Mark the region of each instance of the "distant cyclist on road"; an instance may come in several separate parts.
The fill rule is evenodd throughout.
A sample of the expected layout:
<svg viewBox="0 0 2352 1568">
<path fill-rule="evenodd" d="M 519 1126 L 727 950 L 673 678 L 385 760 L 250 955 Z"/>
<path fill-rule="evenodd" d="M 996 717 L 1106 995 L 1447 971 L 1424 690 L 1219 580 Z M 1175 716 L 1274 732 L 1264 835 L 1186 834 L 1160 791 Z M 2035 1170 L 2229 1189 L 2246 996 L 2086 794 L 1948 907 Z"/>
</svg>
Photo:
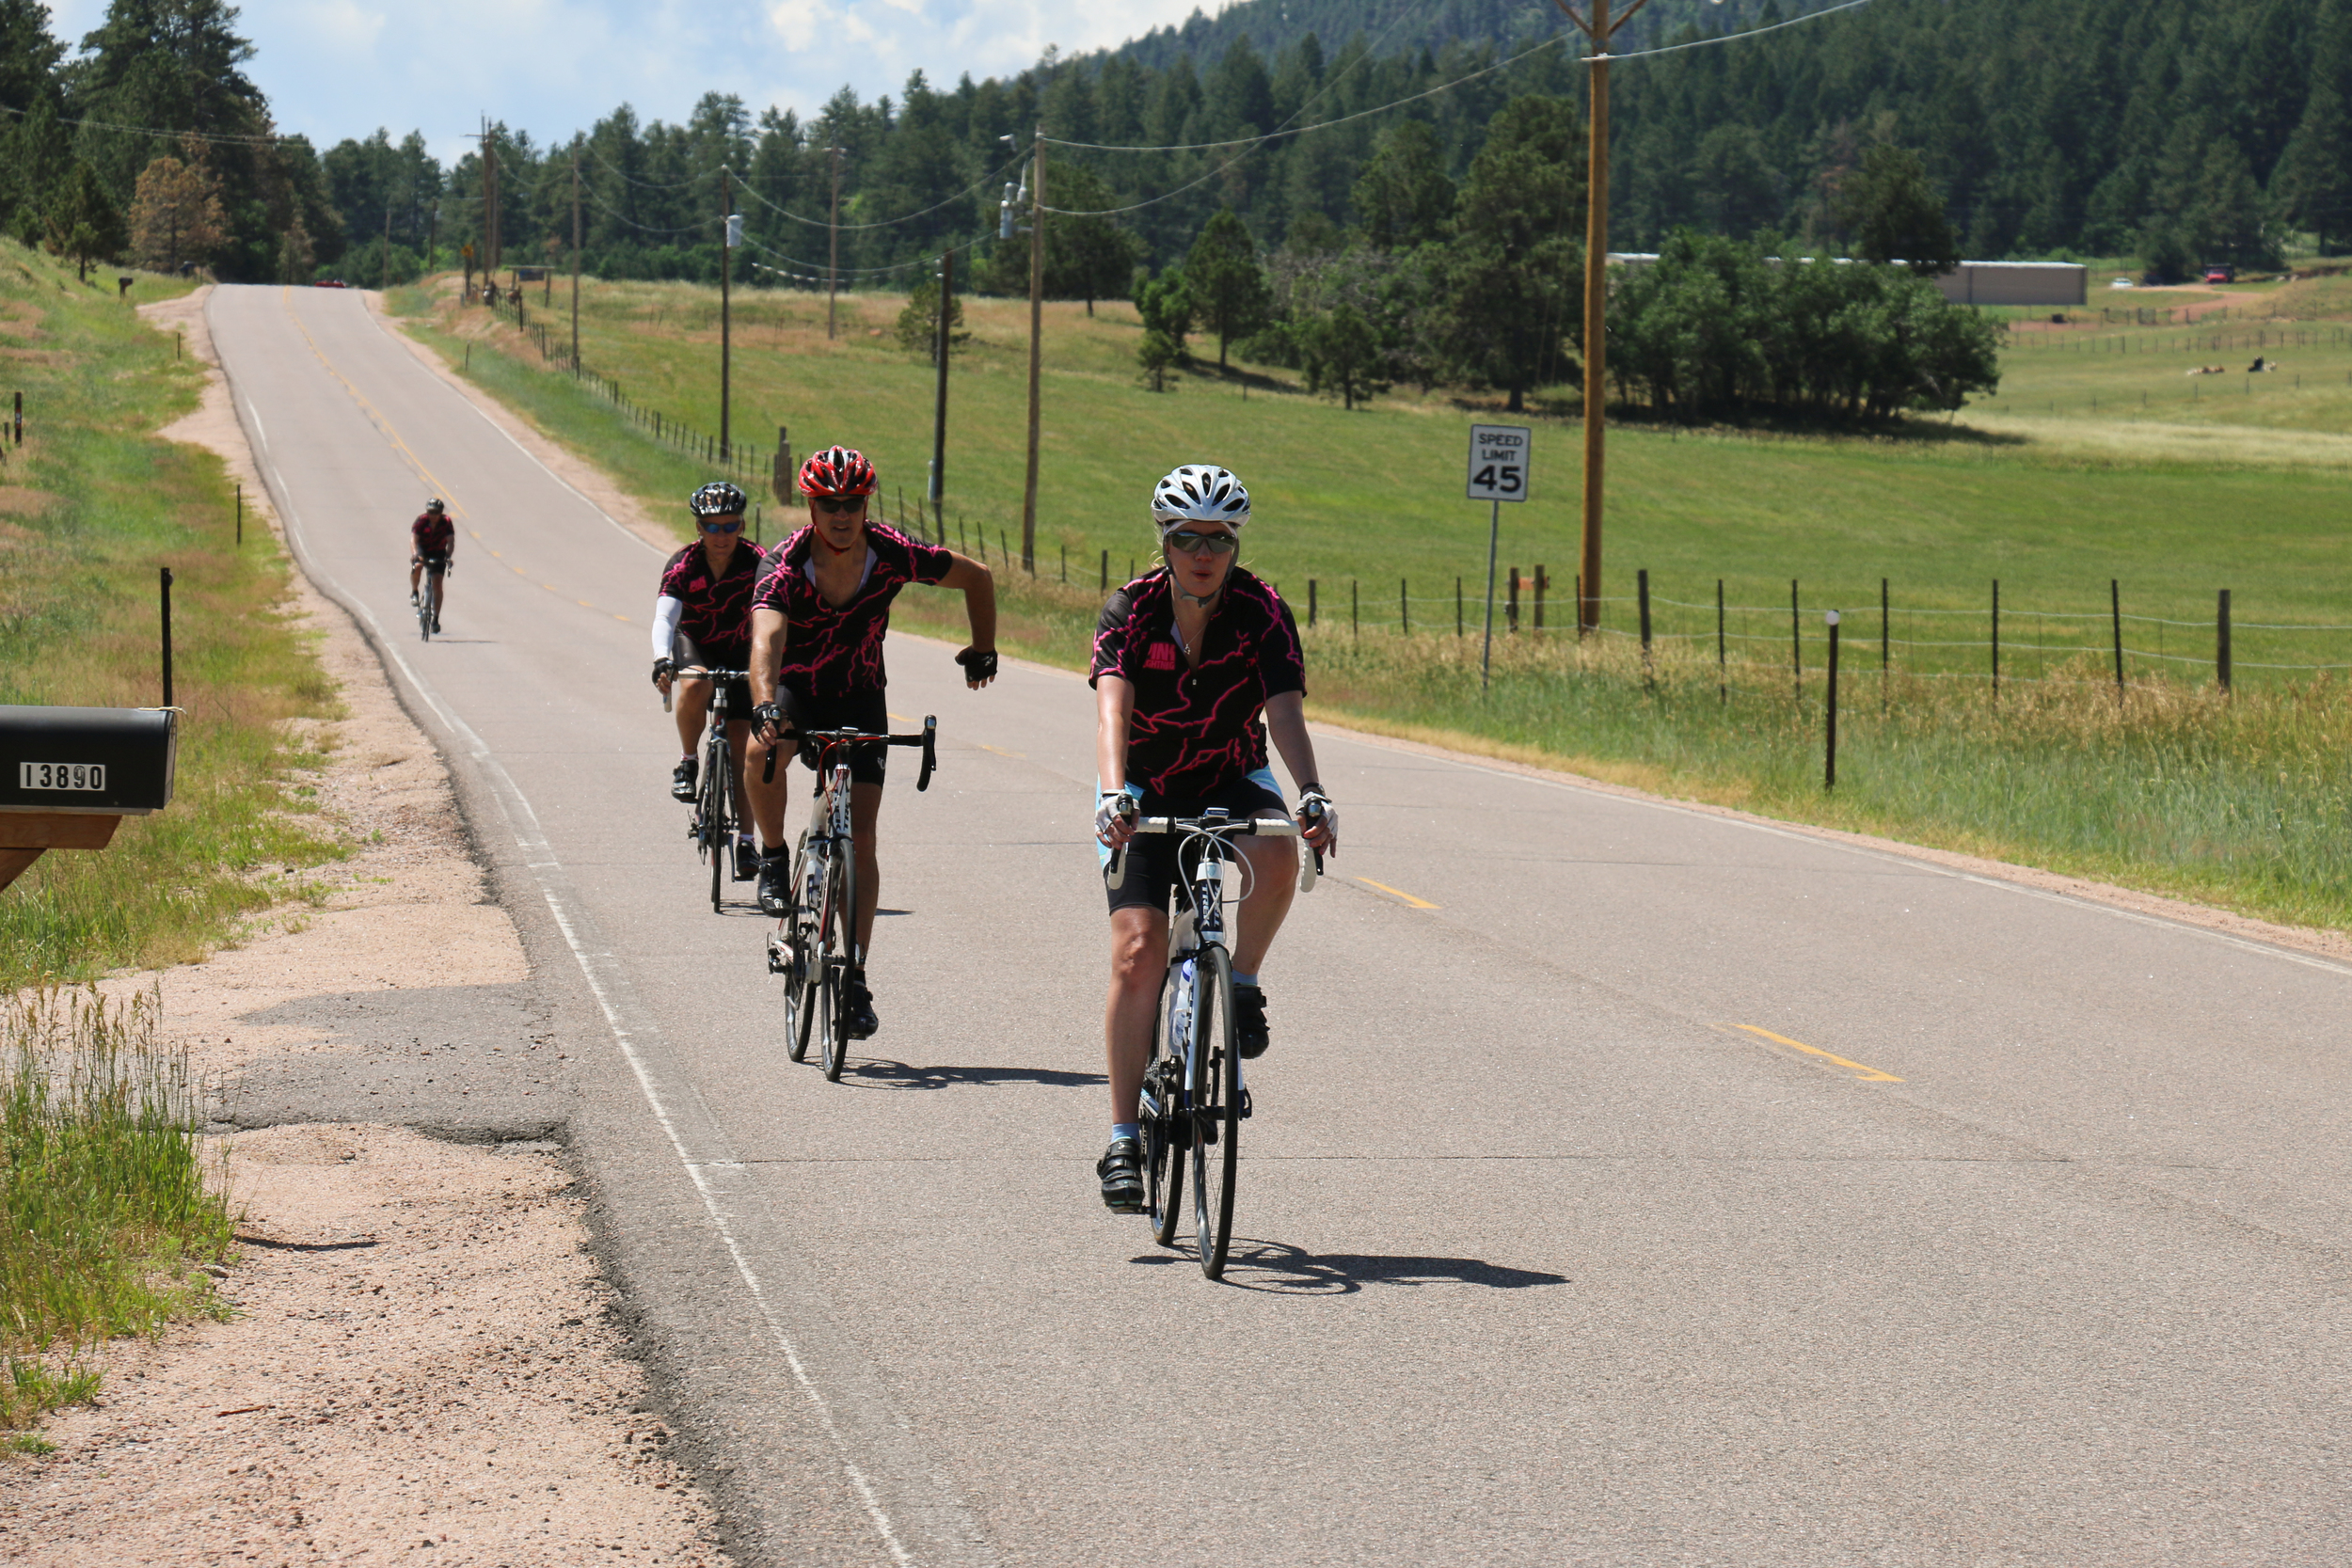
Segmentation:
<svg viewBox="0 0 2352 1568">
<path fill-rule="evenodd" d="M 996 673 L 994 590 L 989 567 L 954 551 L 920 543 L 866 517 L 878 481 L 871 462 L 854 450 L 834 446 L 811 455 L 799 471 L 799 485 L 810 507 L 810 523 L 772 549 L 752 610 L 752 679 L 756 734 L 747 756 L 748 793 L 762 844 L 757 895 L 763 911 L 781 917 L 789 906 L 785 768 L 762 784 L 770 750 L 805 731 L 850 728 L 877 735 L 888 731 L 883 648 L 891 601 L 909 583 L 934 584 L 964 593 L 972 642 L 955 657 L 973 690 L 989 685 Z M 883 751 L 862 747 L 849 753 L 857 899 L 854 962 L 847 980 L 851 1037 L 869 1038 L 878 1027 L 864 971 L 879 894 L 877 820 L 884 776 Z"/>
<path fill-rule="evenodd" d="M 1144 1205 L 1138 1101 L 1168 956 L 1169 896 L 1179 874 L 1180 838 L 1135 836 L 1136 816 L 1197 816 L 1219 806 L 1237 816 L 1283 819 L 1288 809 L 1267 762 L 1268 733 L 1300 791 L 1301 833 L 1316 850 L 1336 850 L 1338 815 L 1323 791 L 1303 715 L 1304 657 L 1291 612 L 1270 585 L 1238 565 L 1239 531 L 1250 515 L 1248 493 L 1234 476 L 1218 466 L 1188 465 L 1169 472 L 1153 489 L 1151 513 L 1162 541 L 1163 564 L 1113 594 L 1101 613 L 1090 664 L 1098 708 L 1096 833 L 1106 869 L 1111 850 L 1125 849 L 1125 879 L 1108 890 L 1113 950 L 1104 1034 L 1113 1109 L 1112 1139 L 1098 1167 L 1103 1201 L 1115 1212 L 1137 1212 Z M 1288 838 L 1241 837 L 1232 846 L 1247 869 L 1232 947 L 1234 1019 L 1239 1054 L 1253 1059 L 1267 1050 L 1269 1036 L 1259 970 L 1295 895 L 1298 849 Z M 1310 828 L 1311 802 L 1322 813 Z"/>
<path fill-rule="evenodd" d="M 420 605 L 421 578 L 426 571 L 440 581 L 440 596 L 445 605 L 448 589 L 447 578 L 452 570 L 455 532 L 453 521 L 448 517 L 444 501 L 437 497 L 427 502 L 425 510 L 412 521 L 411 606 Z M 432 631 L 437 635 L 441 629 L 437 607 Z"/>
<path fill-rule="evenodd" d="M 692 803 L 696 795 L 699 767 L 696 752 L 716 689 L 711 679 L 677 674 L 688 668 L 747 670 L 751 654 L 750 603 L 766 564 L 765 552 L 741 537 L 747 503 L 746 494 L 732 483 L 715 482 L 697 488 L 689 501 L 702 537 L 671 556 L 660 574 L 652 628 L 653 683 L 667 696 L 676 685 L 674 710 L 683 755 L 674 769 L 670 793 L 679 801 Z M 750 729 L 751 695 L 746 680 L 728 683 L 728 741 L 738 770 L 738 800 L 747 800 L 741 771 Z M 754 863 L 748 836 L 739 839 L 734 863 L 742 869 Z"/>
</svg>

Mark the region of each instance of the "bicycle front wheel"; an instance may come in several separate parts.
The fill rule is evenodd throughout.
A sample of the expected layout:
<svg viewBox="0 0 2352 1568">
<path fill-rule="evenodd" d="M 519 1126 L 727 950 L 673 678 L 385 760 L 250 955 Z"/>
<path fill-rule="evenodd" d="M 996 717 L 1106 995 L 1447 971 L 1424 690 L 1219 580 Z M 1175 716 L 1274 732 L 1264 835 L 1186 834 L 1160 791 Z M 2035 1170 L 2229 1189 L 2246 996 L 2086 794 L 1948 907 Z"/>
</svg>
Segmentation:
<svg viewBox="0 0 2352 1568">
<path fill-rule="evenodd" d="M 1239 1059 L 1232 1006 L 1231 958 L 1223 948 L 1210 945 L 1200 953 L 1194 966 L 1188 1078 L 1191 1099 L 1191 1157 L 1197 1242 L 1201 1271 L 1210 1279 L 1221 1278 L 1230 1247 L 1237 1170 L 1240 1098 Z"/>
<path fill-rule="evenodd" d="M 818 1003 L 816 960 L 811 951 L 817 936 L 816 912 L 807 900 L 811 850 L 807 835 L 803 834 L 793 857 L 789 888 L 790 905 L 783 922 L 791 955 L 787 970 L 787 1044 L 790 1059 L 797 1063 L 806 1060 Z"/>
<path fill-rule="evenodd" d="M 818 1022 L 824 1075 L 828 1082 L 839 1082 L 849 1043 L 848 978 L 853 952 L 855 879 L 846 845 L 838 845 L 832 862 L 824 905 L 821 950 L 821 991 Z"/>
<path fill-rule="evenodd" d="M 723 907 L 723 889 L 728 845 L 726 768 L 727 752 L 723 739 L 705 745 L 698 812 L 701 842 L 708 859 L 710 874 L 709 894 L 713 912 L 720 912 Z"/>
</svg>

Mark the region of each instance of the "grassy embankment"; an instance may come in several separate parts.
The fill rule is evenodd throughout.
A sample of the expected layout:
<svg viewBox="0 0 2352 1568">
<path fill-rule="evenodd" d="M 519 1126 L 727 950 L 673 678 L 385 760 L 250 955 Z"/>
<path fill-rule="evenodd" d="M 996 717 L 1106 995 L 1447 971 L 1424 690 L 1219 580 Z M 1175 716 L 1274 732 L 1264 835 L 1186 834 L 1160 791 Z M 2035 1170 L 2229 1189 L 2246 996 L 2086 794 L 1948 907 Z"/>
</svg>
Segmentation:
<svg viewBox="0 0 2352 1568">
<path fill-rule="evenodd" d="M 233 492 L 215 456 L 156 437 L 155 431 L 196 405 L 201 384 L 197 364 L 175 359 L 174 340 L 141 324 L 128 306 L 74 281 L 72 269 L 9 242 L 0 242 L 0 355 L 25 396 L 25 444 L 8 452 L 0 536 L 8 603 L 0 617 L 0 703 L 135 706 L 160 702 L 158 567 L 174 570 L 175 698 L 183 710 L 174 804 L 151 817 L 126 817 L 105 852 L 52 851 L 0 896 L 0 989 L 193 959 L 230 937 L 236 919 L 288 896 L 287 873 L 340 852 L 306 818 L 309 792 L 299 775 L 317 754 L 288 736 L 287 720 L 333 718 L 338 702 L 310 646 L 283 612 L 289 566 L 265 528 L 250 526 L 236 548 Z M 132 296 L 152 299 L 185 286 L 142 277 Z"/>
<path fill-rule="evenodd" d="M 92 1398 L 102 1383 L 88 1353 L 113 1337 L 154 1332 L 174 1318 L 227 1313 L 202 1266 L 226 1258 L 234 1237 L 225 1174 L 201 1143 L 201 1090 L 188 1073 L 184 1053 L 155 1043 L 156 1002 L 152 992 L 110 1005 L 94 990 L 78 993 L 40 988 L 0 1000 L 0 1208 L 8 1230 L 0 1247 L 0 1430 L 23 1429 L 51 1409 Z M 50 1446 L 33 1433 L 18 1432 L 5 1445 L 16 1452 L 43 1453 Z"/>
<path fill-rule="evenodd" d="M 200 371 L 105 288 L 80 286 L 69 266 L 0 240 L 0 350 L 25 399 L 25 443 L 8 448 L 0 504 L 0 703 L 134 706 L 159 702 L 158 567 L 174 570 L 175 699 L 184 708 L 174 804 L 153 816 L 126 818 L 105 852 L 52 851 L 0 896 L 0 1428 L 15 1428 L 98 1388 L 87 1353 L 109 1337 L 151 1331 L 170 1317 L 217 1309 L 208 1279 L 190 1265 L 220 1257 L 231 1235 L 221 1182 L 200 1151 L 201 1106 L 183 1056 L 154 1043 L 151 998 L 113 1008 L 95 996 L 26 987 L 189 959 L 233 938 L 238 918 L 287 898 L 291 872 L 341 852 L 311 817 L 303 773 L 318 753 L 293 732 L 337 713 L 335 693 L 284 608 L 289 566 L 265 528 L 251 526 L 237 547 L 232 491 L 216 458 L 155 435 L 199 401 Z M 141 277 L 133 298 L 168 297 L 186 284 Z M 38 1453 L 40 1438 L 20 1433 L 8 1446 Z"/>
<path fill-rule="evenodd" d="M 1392 396 L 1355 414 L 1298 394 L 1281 372 L 1201 371 L 1161 396 L 1136 387 L 1131 309 L 1049 306 L 1038 582 L 1012 585 L 1007 646 L 1064 664 L 1081 657 L 1104 550 L 1115 580 L 1151 549 L 1140 504 L 1150 480 L 1178 460 L 1220 459 L 1243 473 L 1258 500 L 1248 562 L 1301 606 L 1314 578 L 1323 612 L 1312 636 L 1315 705 L 1335 720 L 1525 752 L 1663 791 L 2094 875 L 2298 922 L 2352 925 L 2352 852 L 2342 846 L 2347 723 L 2336 683 L 2254 665 L 2352 663 L 2352 636 L 2263 628 L 2348 622 L 2336 545 L 2346 446 L 2330 386 L 2265 383 L 2234 414 L 2164 421 L 1963 416 L 1896 439 L 1620 428 L 1611 441 L 1608 640 L 1584 653 L 1555 636 L 1502 638 L 1494 693 L 1477 695 L 1477 595 L 1485 569 L 1486 509 L 1458 499 L 1466 425 L 1502 415 L 1447 394 Z M 822 298 L 756 293 L 737 303 L 735 418 L 747 436 L 790 423 L 798 451 L 836 437 L 862 445 L 912 498 L 930 456 L 930 371 L 889 340 L 898 298 L 846 298 L 841 336 L 826 340 Z M 442 293 L 403 296 L 428 340 L 473 341 L 470 373 L 670 515 L 703 470 L 552 371 L 512 332 Z M 946 517 L 949 537 L 1017 538 L 1022 475 L 1025 308 L 973 301 L 974 343 L 953 376 Z M 589 283 L 583 294 L 582 356 L 647 404 L 704 432 L 716 427 L 716 291 L 682 286 Z M 1573 429 L 1539 399 L 1534 501 L 1504 511 L 1502 562 L 1550 568 L 1555 626 L 1578 550 L 1579 450 Z M 1825 800 L 1818 784 L 1824 607 L 1845 607 L 1849 681 L 1838 793 Z M 2008 355 L 2005 400 L 2027 403 L 2097 357 L 2030 347 Z M 2233 590 L 2239 696 L 2219 702 L 2208 679 L 2216 589 Z M 1651 570 L 1661 642 L 1653 690 L 1629 648 L 1633 568 Z M 2120 715 L 2104 658 L 2108 578 L 2124 586 L 2133 689 Z M 1731 604 L 1730 702 L 1717 699 L 1712 601 L 1719 578 Z M 2151 388 L 2178 387 L 2180 357 L 2115 356 L 2119 403 L 2136 369 Z M 2001 580 L 2005 688 L 1996 705 L 1987 686 L 1990 584 Z M 1877 673 L 1880 578 L 1891 578 L 1895 672 Z M 938 596 L 909 593 L 904 619 L 952 632 Z M 1800 581 L 1803 680 L 1790 677 L 1790 578 Z M 1470 636 L 1454 637 L 1455 578 L 1466 582 Z M 1413 634 L 1398 633 L 1400 585 L 1412 595 Z"/>
</svg>

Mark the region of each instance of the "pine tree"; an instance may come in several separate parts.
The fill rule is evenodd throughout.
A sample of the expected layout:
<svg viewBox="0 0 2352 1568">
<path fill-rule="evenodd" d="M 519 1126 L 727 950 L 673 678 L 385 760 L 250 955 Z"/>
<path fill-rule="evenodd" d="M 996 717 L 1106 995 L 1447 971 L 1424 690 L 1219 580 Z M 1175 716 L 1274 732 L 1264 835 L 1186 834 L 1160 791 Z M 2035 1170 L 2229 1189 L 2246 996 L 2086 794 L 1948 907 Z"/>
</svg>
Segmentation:
<svg viewBox="0 0 2352 1568">
<path fill-rule="evenodd" d="M 2320 0 L 2312 29 L 2311 86 L 2304 111 L 2271 176 L 2270 192 L 2281 213 L 2312 231 L 2321 254 L 2328 254 L 2331 237 L 2341 246 L 2352 234 L 2352 0 Z"/>
<path fill-rule="evenodd" d="M 202 145 L 190 137 L 185 149 L 189 155 L 186 161 L 167 155 L 155 159 L 140 173 L 130 218 L 130 248 L 140 263 L 163 272 L 179 272 L 183 262 L 199 264 L 209 261 L 227 235 L 216 182 L 201 156 Z"/>
<path fill-rule="evenodd" d="M 1449 222 L 1456 194 L 1446 173 L 1435 132 L 1423 121 L 1408 119 L 1383 134 L 1376 150 L 1355 183 L 1351 200 L 1367 242 L 1382 249 L 1406 248 L 1441 237 Z"/>
<path fill-rule="evenodd" d="M 1584 137 L 1572 104 L 1564 100 L 1523 96 L 1499 115 L 1458 195 L 1454 237 L 1443 248 L 1444 338 L 1451 365 L 1468 379 L 1506 391 L 1510 411 L 1521 411 L 1526 391 L 1568 373 L 1566 344 L 1581 338 L 1582 230 L 1585 198 L 1581 152 Z"/>
<path fill-rule="evenodd" d="M 1203 328 L 1217 333 L 1220 373 L 1226 370 L 1231 340 L 1248 335 L 1265 322 L 1270 303 L 1270 290 L 1253 241 L 1238 215 L 1230 207 L 1219 210 L 1203 228 L 1187 254 L 1184 267 L 1186 291 Z"/>
<path fill-rule="evenodd" d="M 1839 194 L 1839 224 L 1853 234 L 1854 255 L 1874 262 L 1904 261 L 1917 274 L 1933 275 L 1951 271 L 1960 259 L 1959 241 L 1919 155 L 1905 149 L 1882 143 L 1866 150 L 1861 165 L 1842 185 Z"/>
<path fill-rule="evenodd" d="M 77 264 L 77 277 L 87 282 L 88 265 L 94 261 L 110 259 L 120 253 L 128 240 L 120 214 L 110 200 L 95 170 L 86 163 L 76 162 L 62 186 L 49 214 L 45 245 L 53 253 L 72 258 Z"/>
</svg>

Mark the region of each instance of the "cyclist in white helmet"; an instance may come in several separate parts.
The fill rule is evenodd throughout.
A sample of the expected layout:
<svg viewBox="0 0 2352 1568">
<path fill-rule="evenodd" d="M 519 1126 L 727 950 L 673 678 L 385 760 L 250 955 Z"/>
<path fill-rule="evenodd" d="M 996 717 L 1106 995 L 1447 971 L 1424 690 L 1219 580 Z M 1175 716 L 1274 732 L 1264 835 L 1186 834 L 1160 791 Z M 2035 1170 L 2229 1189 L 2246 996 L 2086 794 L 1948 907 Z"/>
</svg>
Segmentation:
<svg viewBox="0 0 2352 1568">
<path fill-rule="evenodd" d="M 1114 1117 L 1110 1145 L 1098 1166 L 1103 1200 L 1113 1212 L 1136 1212 L 1144 1206 L 1137 1107 L 1168 942 L 1168 903 L 1177 871 L 1177 840 L 1134 836 L 1134 816 L 1193 816 L 1218 805 L 1237 815 L 1281 818 L 1290 814 L 1267 761 L 1268 736 L 1300 791 L 1300 823 L 1310 846 L 1328 853 L 1336 848 L 1338 816 L 1322 789 L 1303 714 L 1304 659 L 1292 613 L 1270 585 L 1237 564 L 1240 531 L 1249 518 L 1248 492 L 1232 473 L 1215 465 L 1186 465 L 1168 473 L 1154 488 L 1151 511 L 1161 543 L 1163 564 L 1112 594 L 1100 617 L 1090 668 L 1098 706 L 1096 834 L 1105 862 L 1115 847 L 1126 850 L 1126 876 L 1109 894 L 1113 958 L 1104 1030 Z M 1298 847 L 1287 838 L 1240 837 L 1232 846 L 1248 869 L 1233 938 L 1234 1020 L 1241 1055 L 1256 1058 L 1269 1044 L 1260 967 L 1295 894 Z M 1309 828 L 1309 801 L 1323 813 Z"/>
</svg>

